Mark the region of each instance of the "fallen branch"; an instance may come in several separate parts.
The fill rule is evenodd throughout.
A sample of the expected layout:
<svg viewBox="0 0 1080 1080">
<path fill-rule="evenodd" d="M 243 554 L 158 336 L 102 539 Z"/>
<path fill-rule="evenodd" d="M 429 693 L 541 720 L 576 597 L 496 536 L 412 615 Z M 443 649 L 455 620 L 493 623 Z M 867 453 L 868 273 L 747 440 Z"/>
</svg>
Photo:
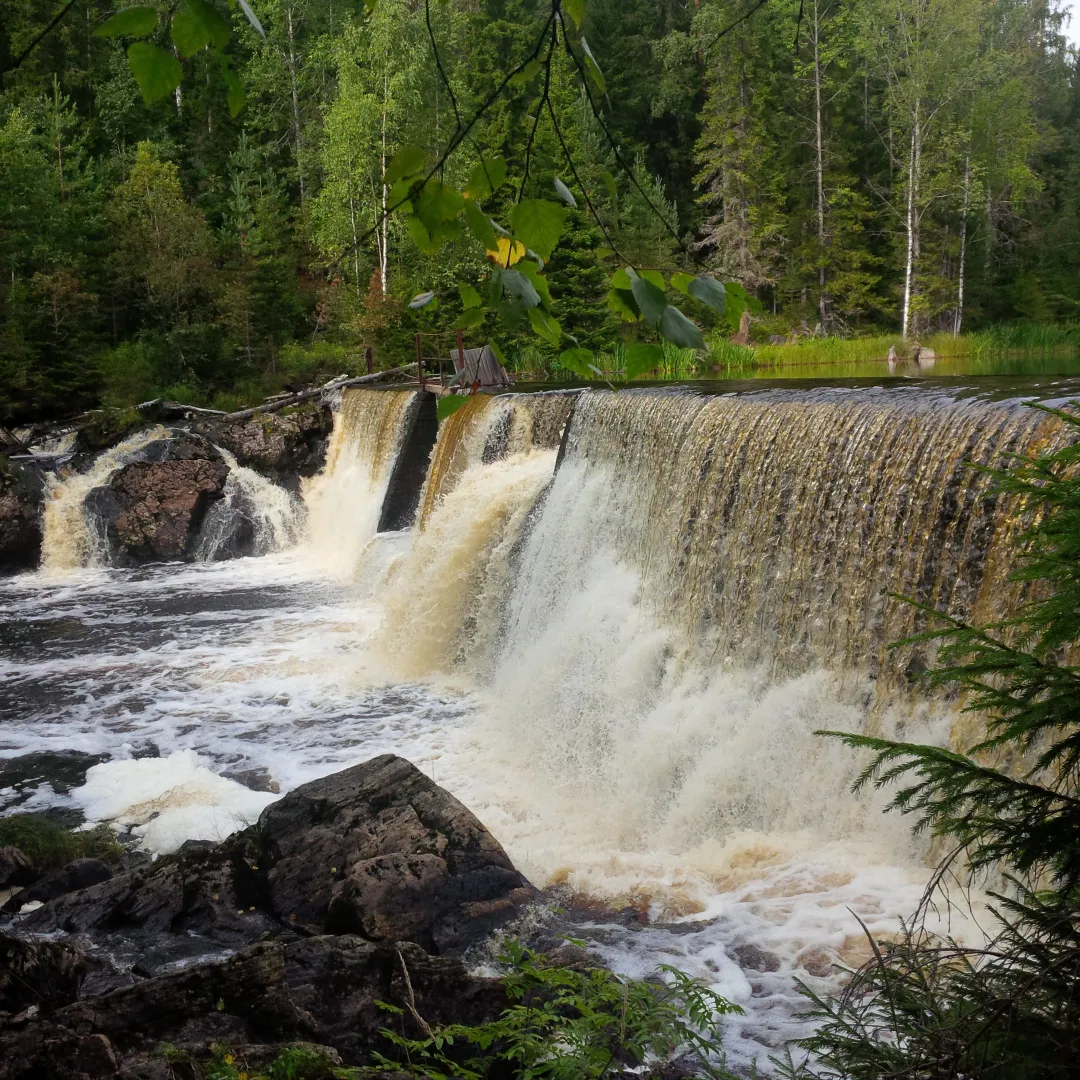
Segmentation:
<svg viewBox="0 0 1080 1080">
<path fill-rule="evenodd" d="M 402 967 L 407 993 L 407 1005 L 410 1013 L 429 1039 L 434 1040 L 435 1036 L 433 1031 L 418 1011 L 416 1007 L 415 997 L 408 969 L 404 958 L 399 948 L 396 953 Z"/>
<path fill-rule="evenodd" d="M 353 386 L 373 383 L 391 376 L 408 373 L 416 364 L 410 364 L 364 376 L 352 377 L 339 377 L 319 387 L 304 391 L 251 408 L 232 413 L 220 415 L 223 421 L 230 422 L 246 419 L 256 415 L 275 412 L 318 396 Z"/>
</svg>

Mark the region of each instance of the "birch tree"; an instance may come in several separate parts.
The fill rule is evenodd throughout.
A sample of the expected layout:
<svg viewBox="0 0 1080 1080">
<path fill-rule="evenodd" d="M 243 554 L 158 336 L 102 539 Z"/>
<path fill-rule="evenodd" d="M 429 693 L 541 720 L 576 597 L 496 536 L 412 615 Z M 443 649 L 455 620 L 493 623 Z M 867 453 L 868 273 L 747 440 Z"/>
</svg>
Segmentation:
<svg viewBox="0 0 1080 1080">
<path fill-rule="evenodd" d="M 405 143 L 425 144 L 428 119 L 424 98 L 426 47 L 422 24 L 404 5 L 380 4 L 369 18 L 349 24 L 333 51 L 338 88 L 337 97 L 326 111 L 321 160 L 324 182 L 313 211 L 316 241 L 327 256 L 341 258 L 350 271 L 358 300 L 364 275 L 361 264 L 366 260 L 360 238 L 372 230 L 375 267 L 382 296 L 389 294 L 389 254 L 400 227 L 386 214 L 389 189 L 386 179 L 387 166 L 398 148 Z"/>
<path fill-rule="evenodd" d="M 812 271 L 818 324 L 826 334 L 843 328 L 843 317 L 857 315 L 872 303 L 871 293 L 877 283 L 876 261 L 866 246 L 865 227 L 872 211 L 848 160 L 850 148 L 842 120 L 843 113 L 858 112 L 859 67 L 857 63 L 855 6 L 844 0 L 806 0 L 800 26 L 799 49 L 794 70 L 803 140 L 809 152 L 809 164 L 797 163 L 791 191 L 802 206 L 807 204 L 796 193 L 810 191 L 810 230 L 797 220 L 801 232 L 812 232 L 812 241 L 795 246 L 787 277 L 790 291 L 805 289 L 806 274 Z"/>
<path fill-rule="evenodd" d="M 882 193 L 900 224 L 903 262 L 901 332 L 905 338 L 923 328 L 921 286 L 923 223 L 930 210 L 947 195 L 949 176 L 940 170 L 943 129 L 951 108 L 970 89 L 977 77 L 979 0 L 868 0 L 862 5 L 863 39 L 871 74 L 885 86 L 887 114 L 883 134 L 887 142 L 896 181 L 891 191 Z"/>
</svg>

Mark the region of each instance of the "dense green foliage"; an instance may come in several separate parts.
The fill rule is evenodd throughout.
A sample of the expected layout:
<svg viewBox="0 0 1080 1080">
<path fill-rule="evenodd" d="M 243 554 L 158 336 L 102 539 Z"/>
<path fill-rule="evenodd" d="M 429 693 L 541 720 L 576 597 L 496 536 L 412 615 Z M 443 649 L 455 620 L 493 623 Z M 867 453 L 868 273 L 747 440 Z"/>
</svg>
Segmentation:
<svg viewBox="0 0 1080 1080">
<path fill-rule="evenodd" d="M 1080 628 L 1080 443 L 1022 462 L 996 477 L 1000 489 L 1020 502 L 1031 523 L 1021 542 L 1023 557 L 1015 577 L 1029 586 L 1031 598 L 1015 617 L 992 626 L 974 627 L 955 622 L 934 636 L 945 640 L 940 667 L 931 674 L 932 682 L 964 693 L 965 708 L 979 718 L 980 735 L 963 751 L 850 735 L 841 736 L 848 744 L 874 754 L 858 784 L 899 785 L 891 804 L 950 849 L 934 882 L 959 883 L 965 874 L 998 881 L 989 941 L 973 943 L 937 937 L 925 929 L 926 910 L 916 913 L 898 940 L 875 942 L 875 958 L 856 974 L 839 1000 L 811 997 L 823 1026 L 806 1044 L 818 1060 L 807 1071 L 820 1077 L 875 1078 L 885 1076 L 1013 1078 L 1073 1077 L 1080 1057 L 1080 668 L 1075 664 Z M 1056 413 L 1076 434 L 1080 418 L 1070 410 Z"/>
<path fill-rule="evenodd" d="M 685 1080 L 733 1080 L 723 1064 L 719 1026 L 723 1016 L 742 1010 L 675 969 L 667 969 L 668 983 L 625 979 L 604 968 L 557 965 L 511 939 L 498 959 L 507 969 L 500 979 L 510 1003 L 497 1020 L 476 1026 L 454 1025 L 431 1028 L 412 1002 L 404 1008 L 380 1002 L 392 1025 L 382 1031 L 388 1053 L 374 1053 L 372 1067 L 336 1067 L 315 1048 L 300 1046 L 287 1048 L 263 1069 L 250 1066 L 239 1052 L 221 1046 L 209 1064 L 190 1063 L 204 1080 L 363 1080 L 367 1077 L 406 1076 L 429 1080 L 510 1080 L 591 1080 L 630 1075 L 647 1078 L 677 1075 Z M 402 1033 L 406 1028 L 423 1033 L 415 1039 Z M 176 1054 L 168 1046 L 158 1050 L 166 1058 Z M 409 995 L 412 987 L 402 959 Z"/>
<path fill-rule="evenodd" d="M 768 0 L 750 15 L 737 0 L 598 0 L 567 5 L 556 39 L 541 35 L 558 5 L 542 0 L 369 3 L 364 0 L 251 0 L 255 22 L 228 0 L 152 3 L 111 23 L 124 3 L 81 0 L 27 53 L 59 8 L 50 0 L 29 0 L 0 14 L 0 412 L 7 420 L 70 412 L 100 402 L 122 406 L 156 394 L 229 406 L 296 380 L 362 369 L 366 343 L 384 366 L 410 358 L 416 331 L 445 331 L 429 348 L 448 355 L 457 324 L 472 345 L 496 333 L 510 364 L 550 372 L 562 351 L 580 371 L 585 357 L 657 339 L 607 292 L 619 265 L 663 271 L 669 298 L 724 348 L 728 322 L 679 288 L 681 271 L 741 282 L 764 306 L 756 337 L 804 326 L 836 332 L 907 329 L 909 337 L 1001 320 L 1070 318 L 1078 305 L 1079 113 L 1074 55 L 1065 48 L 1050 0 Z M 505 179 L 483 201 L 483 212 L 509 229 L 526 228 L 522 206 L 560 207 L 564 220 L 543 272 L 552 294 L 514 323 L 515 303 L 474 308 L 457 286 L 490 281 L 481 219 L 455 203 L 482 160 L 505 162 Z M 429 168 L 451 148 L 425 209 L 386 215 L 403 148 L 417 148 Z M 657 322 L 679 346 L 696 342 L 679 316 L 656 309 Z M 137 45 L 174 74 L 158 84 Z M 631 354 L 631 369 L 660 360 L 653 351 Z M 434 302 L 410 309 L 409 299 L 429 291 Z"/>
<path fill-rule="evenodd" d="M 393 1056 L 380 1055 L 377 1062 L 386 1068 L 429 1080 L 477 1080 L 508 1075 L 525 1080 L 598 1080 L 630 1070 L 642 1077 L 662 1076 L 676 1060 L 680 1076 L 731 1080 L 721 1063 L 720 1017 L 742 1010 L 675 969 L 666 969 L 669 984 L 621 978 L 605 968 L 579 968 L 556 965 L 512 940 L 499 959 L 511 969 L 501 979 L 511 1004 L 496 1021 L 478 1026 L 453 1025 L 432 1030 L 418 1014 L 411 1017 L 425 1028 L 425 1038 L 409 1038 L 386 1028 L 384 1034 L 397 1050 Z M 405 1010 L 384 1004 L 389 1013 L 404 1017 Z"/>
</svg>

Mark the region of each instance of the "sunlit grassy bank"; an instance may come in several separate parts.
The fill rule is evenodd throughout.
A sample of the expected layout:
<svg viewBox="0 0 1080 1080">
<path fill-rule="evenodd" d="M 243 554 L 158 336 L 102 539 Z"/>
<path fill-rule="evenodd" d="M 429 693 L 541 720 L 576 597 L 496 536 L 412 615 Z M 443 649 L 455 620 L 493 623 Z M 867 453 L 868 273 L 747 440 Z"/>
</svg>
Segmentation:
<svg viewBox="0 0 1080 1080">
<path fill-rule="evenodd" d="M 912 355 L 915 344 L 895 334 L 852 338 L 804 338 L 792 344 L 774 345 L 755 345 L 739 352 L 751 352 L 753 357 L 735 356 L 735 360 L 752 363 L 753 367 L 776 368 L 791 366 L 846 364 L 885 360 L 893 348 L 898 358 L 905 359 Z M 939 358 L 964 357 L 973 359 L 1017 351 L 1046 353 L 1060 350 L 1074 352 L 1080 344 L 1080 327 L 1067 325 L 1009 324 L 957 336 L 946 333 L 936 333 L 925 337 L 918 343 L 933 350 Z M 726 340 L 716 355 L 726 362 L 733 348 Z"/>
</svg>

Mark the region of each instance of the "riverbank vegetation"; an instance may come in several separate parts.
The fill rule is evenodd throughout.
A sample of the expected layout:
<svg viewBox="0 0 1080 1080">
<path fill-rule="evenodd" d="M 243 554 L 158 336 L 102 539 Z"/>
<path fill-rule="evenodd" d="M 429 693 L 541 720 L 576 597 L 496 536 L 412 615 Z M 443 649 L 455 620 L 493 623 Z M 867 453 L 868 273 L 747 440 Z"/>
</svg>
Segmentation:
<svg viewBox="0 0 1080 1080">
<path fill-rule="evenodd" d="M 512 368 L 566 375 L 550 320 L 597 356 L 635 345 L 644 328 L 608 302 L 617 251 L 636 266 L 714 276 L 743 285 L 762 307 L 751 326 L 755 365 L 779 366 L 789 355 L 765 337 L 817 334 L 794 348 L 798 363 L 871 346 L 827 342 L 886 334 L 903 341 L 1004 325 L 1053 326 L 1075 317 L 1078 293 L 1080 86 L 1055 3 L 1044 0 L 807 0 L 769 0 L 748 10 L 734 0 L 591 0 L 545 64 L 526 66 L 489 109 L 481 109 L 505 76 L 528 57 L 551 6 L 520 0 L 371 5 L 361 0 L 251 0 L 258 27 L 224 0 L 214 7 L 229 29 L 227 45 L 182 50 L 183 82 L 146 104 L 126 55 L 132 39 L 94 33 L 122 3 L 82 0 L 30 51 L 57 11 L 45 0 L 4 12 L 0 42 L 0 410 L 4 423 L 69 413 L 101 403 L 123 406 L 155 395 L 233 408 L 294 382 L 363 369 L 365 345 L 385 367 L 413 356 L 415 332 L 464 328 L 468 346 L 496 335 Z M 417 146 L 435 161 L 466 117 L 482 115 L 441 171 L 446 185 L 464 187 L 481 158 L 505 162 L 507 176 L 484 209 L 503 221 L 520 199 L 553 199 L 557 178 L 570 195 L 561 236 L 543 270 L 553 298 L 546 316 L 510 326 L 466 307 L 457 286 L 485 274 L 484 246 L 453 226 L 417 245 L 413 218 L 384 217 L 400 150 Z M 736 369 L 746 361 L 723 319 L 701 307 L 694 315 L 715 346 L 694 368 Z M 410 298 L 428 291 L 436 302 L 410 308 Z M 660 371 L 688 369 L 665 354 Z M 453 333 L 435 346 L 449 353 Z"/>
</svg>

